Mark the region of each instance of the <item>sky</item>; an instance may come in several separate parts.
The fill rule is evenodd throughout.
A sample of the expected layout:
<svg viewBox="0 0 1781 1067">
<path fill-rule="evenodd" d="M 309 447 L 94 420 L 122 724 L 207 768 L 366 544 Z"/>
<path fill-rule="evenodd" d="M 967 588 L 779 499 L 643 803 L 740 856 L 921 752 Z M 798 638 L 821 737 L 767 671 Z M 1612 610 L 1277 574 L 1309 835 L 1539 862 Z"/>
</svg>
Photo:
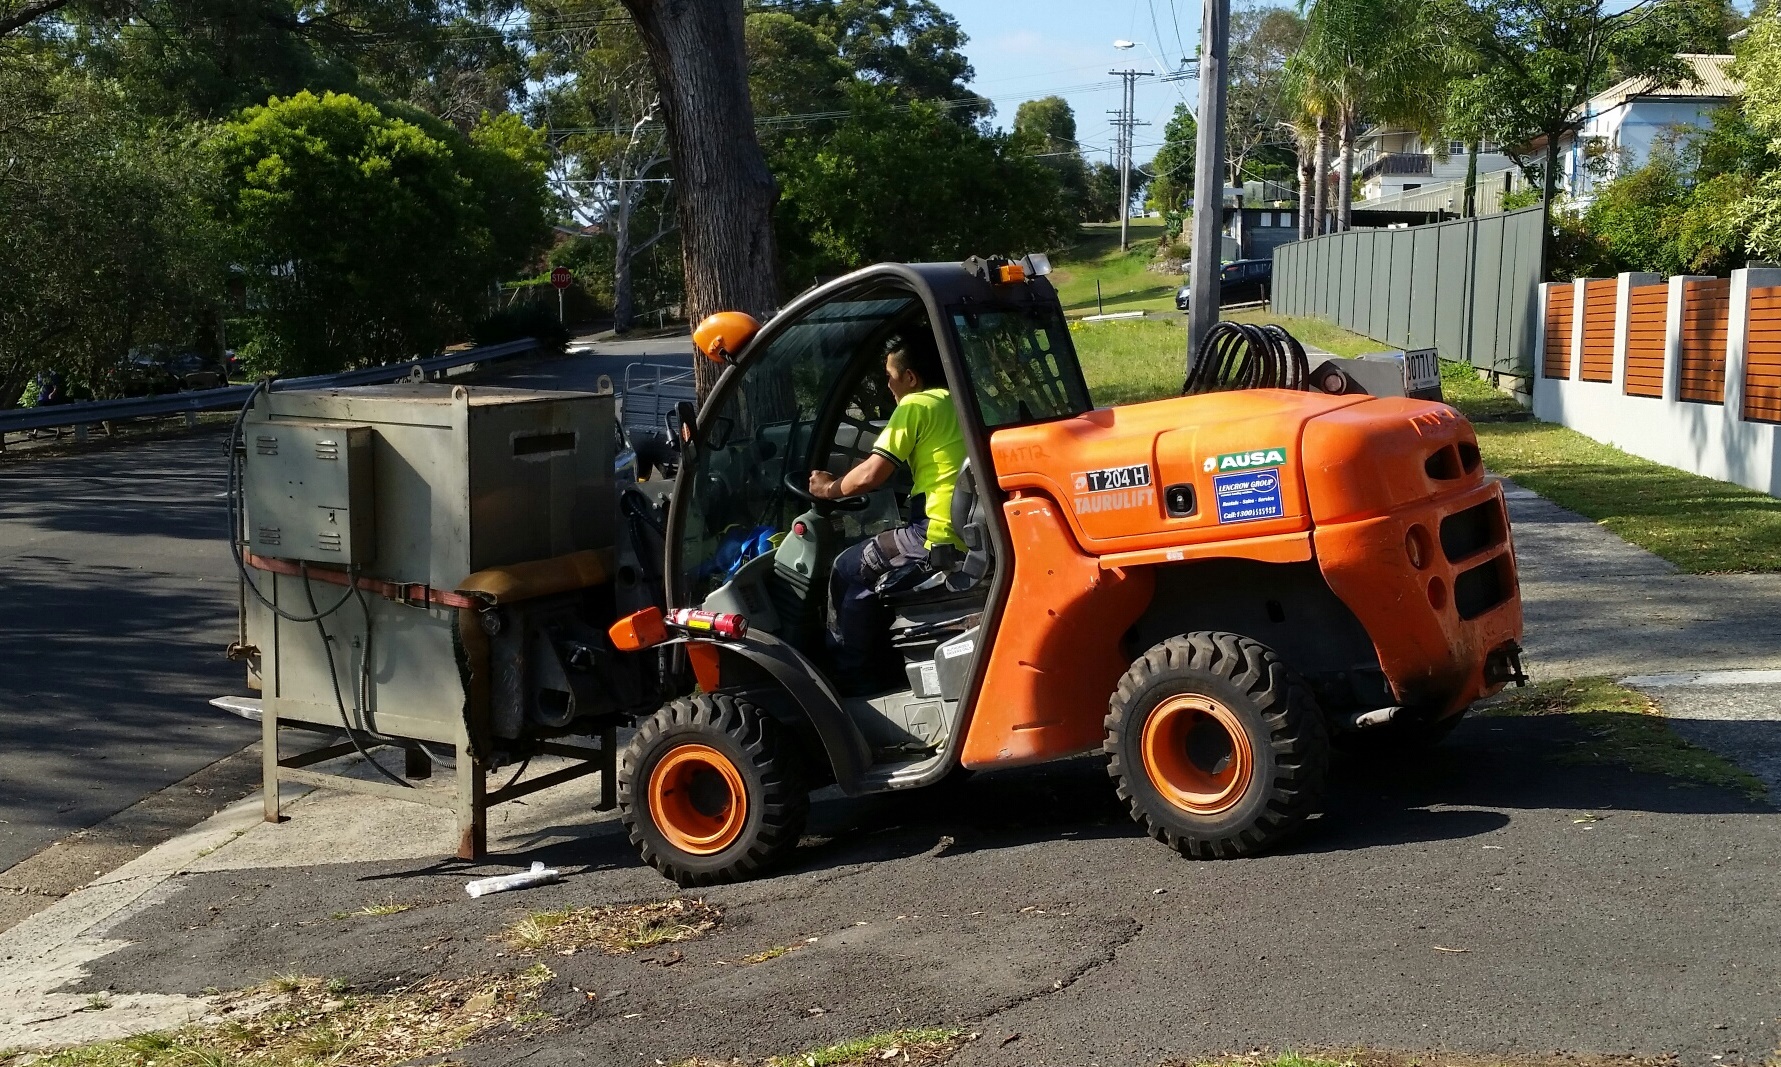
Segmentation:
<svg viewBox="0 0 1781 1067">
<path fill-rule="evenodd" d="M 963 49 L 976 71 L 971 88 L 992 100 L 997 109 L 993 121 L 1006 129 L 1022 101 L 1052 95 L 1062 96 L 1072 105 L 1085 155 L 1106 162 L 1116 137 L 1107 112 L 1120 107 L 1120 80 L 1107 72 L 1118 68 L 1163 72 L 1177 68 L 1184 51 L 1191 56 L 1197 47 L 1201 10 L 1200 0 L 1026 0 L 1016 5 L 1005 0 L 936 0 L 957 21 L 969 39 Z M 1163 127 L 1178 102 L 1195 106 L 1199 84 L 1192 80 L 1165 84 L 1155 77 L 1138 79 L 1134 117 L 1151 123 L 1135 132 L 1133 159 L 1141 165 L 1150 161 L 1161 142 Z M 1113 48 L 1116 38 L 1139 43 L 1127 52 Z"/>
</svg>

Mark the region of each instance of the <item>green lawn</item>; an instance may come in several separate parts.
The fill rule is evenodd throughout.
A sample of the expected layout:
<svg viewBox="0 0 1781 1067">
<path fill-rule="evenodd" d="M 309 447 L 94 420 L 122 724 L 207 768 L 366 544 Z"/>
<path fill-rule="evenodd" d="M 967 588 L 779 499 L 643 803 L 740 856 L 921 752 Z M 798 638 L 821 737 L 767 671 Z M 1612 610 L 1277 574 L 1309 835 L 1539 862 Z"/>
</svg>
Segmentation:
<svg viewBox="0 0 1781 1067">
<path fill-rule="evenodd" d="M 1071 333 L 1096 403 L 1103 406 L 1136 403 L 1177 394 L 1186 369 L 1186 317 L 1172 316 L 1072 324 Z M 1317 320 L 1273 315 L 1259 310 L 1230 313 L 1226 318 L 1251 323 L 1278 323 L 1303 342 L 1313 344 L 1339 355 L 1354 355 L 1383 348 L 1378 343 Z"/>
<path fill-rule="evenodd" d="M 1067 315 L 1075 317 L 1097 313 L 1096 282 L 1101 283 L 1102 305 L 1108 313 L 1139 310 L 1174 311 L 1173 295 L 1184 281 L 1183 275 L 1157 273 L 1147 269 L 1163 231 L 1161 220 L 1133 219 L 1129 229 L 1129 248 L 1123 252 L 1118 247 L 1119 224 L 1084 224 L 1075 245 L 1052 256 L 1053 270 L 1051 277 Z"/>
</svg>

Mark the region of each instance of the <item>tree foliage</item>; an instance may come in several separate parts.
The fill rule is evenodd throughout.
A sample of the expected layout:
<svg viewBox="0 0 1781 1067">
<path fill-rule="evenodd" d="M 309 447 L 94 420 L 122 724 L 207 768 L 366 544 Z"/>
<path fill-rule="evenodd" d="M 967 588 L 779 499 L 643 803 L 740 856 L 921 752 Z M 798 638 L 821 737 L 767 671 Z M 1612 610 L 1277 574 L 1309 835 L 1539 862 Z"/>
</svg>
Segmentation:
<svg viewBox="0 0 1781 1067">
<path fill-rule="evenodd" d="M 836 46 L 840 57 L 859 79 L 887 88 L 903 101 L 945 102 L 956 105 L 948 109 L 956 120 L 968 122 L 989 113 L 990 104 L 966 88 L 974 71 L 961 50 L 968 40 L 955 19 L 932 0 L 808 0 L 790 8 L 793 16 L 813 27 Z"/>
<path fill-rule="evenodd" d="M 1034 157 L 1037 146 L 1028 133 L 987 133 L 953 122 L 942 108 L 922 102 L 899 106 L 896 95 L 874 85 L 855 85 L 848 117 L 833 127 L 790 138 L 776 164 L 783 190 L 777 220 L 789 278 L 796 283 L 884 260 L 923 261 L 1056 248 L 1074 228 L 1075 220 L 1059 191 L 1055 174 Z"/>
<path fill-rule="evenodd" d="M 30 376 L 47 369 L 61 372 L 69 384 L 106 395 L 112 375 L 131 348 L 146 340 L 204 341 L 215 349 L 217 317 L 212 297 L 220 282 L 214 235 L 197 206 L 206 192 L 204 172 L 189 167 L 190 139 L 180 131 L 158 129 L 135 114 L 118 86 L 13 43 L 0 42 L 0 228 L 0 390 L 0 407 L 10 402 Z"/>
<path fill-rule="evenodd" d="M 1185 212 L 1192 197 L 1197 154 L 1197 124 L 1186 104 L 1177 104 L 1171 118 L 1164 128 L 1163 141 L 1151 165 L 1149 199 L 1156 209 L 1166 214 Z"/>
<path fill-rule="evenodd" d="M 1288 82 L 1287 64 L 1304 42 L 1305 20 L 1288 7 L 1260 6 L 1235 9 L 1231 15 L 1225 156 L 1229 181 L 1235 185 L 1251 179 L 1279 180 L 1291 176 L 1294 154 L 1291 131 L 1294 101 Z"/>
<path fill-rule="evenodd" d="M 219 129 L 206 148 L 219 179 L 215 210 L 250 295 L 249 307 L 259 327 L 249 346 L 254 361 L 292 374 L 405 358 L 435 350 L 475 317 L 491 284 L 536 253 L 545 223 L 541 146 L 512 117 L 487 119 L 466 139 L 440 122 L 431 130 L 345 94 L 304 92 L 249 109 Z"/>
<path fill-rule="evenodd" d="M 1077 130 L 1073 109 L 1062 97 L 1049 96 L 1023 102 L 1018 107 L 1013 125 L 1014 131 L 1029 138 L 1037 148 L 1040 161 L 1056 175 L 1061 193 L 1074 216 L 1080 221 L 1099 221 L 1107 218 L 1091 187 L 1091 172 L 1076 138 Z"/>
</svg>

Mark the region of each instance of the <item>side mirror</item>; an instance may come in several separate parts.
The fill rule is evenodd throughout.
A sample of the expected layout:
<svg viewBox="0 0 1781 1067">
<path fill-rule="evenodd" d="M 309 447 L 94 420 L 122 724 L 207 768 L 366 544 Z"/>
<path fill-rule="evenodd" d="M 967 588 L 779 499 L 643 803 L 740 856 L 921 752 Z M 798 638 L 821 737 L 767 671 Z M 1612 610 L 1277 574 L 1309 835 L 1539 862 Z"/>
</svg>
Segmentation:
<svg viewBox="0 0 1781 1067">
<path fill-rule="evenodd" d="M 693 442 L 696 425 L 696 412 L 692 402 L 683 400 L 676 403 L 672 409 L 665 415 L 665 421 L 671 447 L 678 451 L 683 451 Z"/>
</svg>

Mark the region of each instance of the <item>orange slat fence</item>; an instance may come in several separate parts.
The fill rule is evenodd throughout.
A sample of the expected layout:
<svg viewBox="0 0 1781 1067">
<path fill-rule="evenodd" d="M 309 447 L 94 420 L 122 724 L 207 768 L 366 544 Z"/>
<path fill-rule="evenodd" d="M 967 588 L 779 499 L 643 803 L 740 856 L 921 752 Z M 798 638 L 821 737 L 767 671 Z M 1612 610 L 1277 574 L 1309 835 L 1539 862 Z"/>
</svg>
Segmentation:
<svg viewBox="0 0 1781 1067">
<path fill-rule="evenodd" d="M 1750 291 L 1743 412 L 1744 419 L 1753 421 L 1781 422 L 1781 287 L 1755 288 Z"/>
<path fill-rule="evenodd" d="M 1593 382 L 1608 382 L 1612 379 L 1617 302 L 1617 284 L 1614 279 L 1585 281 L 1584 314 L 1580 380 Z"/>
<path fill-rule="evenodd" d="M 1723 404 L 1729 306 L 1730 278 L 1688 281 L 1684 283 L 1680 355 L 1680 400 Z"/>
<path fill-rule="evenodd" d="M 1548 286 L 1548 293 L 1542 375 L 1551 379 L 1568 379 L 1570 375 L 1572 330 L 1574 303 L 1574 283 L 1561 283 Z"/>
<path fill-rule="evenodd" d="M 1664 367 L 1668 306 L 1668 286 L 1662 283 L 1635 287 L 1629 290 L 1628 328 L 1624 393 L 1631 396 L 1662 398 L 1664 384 Z"/>
</svg>

